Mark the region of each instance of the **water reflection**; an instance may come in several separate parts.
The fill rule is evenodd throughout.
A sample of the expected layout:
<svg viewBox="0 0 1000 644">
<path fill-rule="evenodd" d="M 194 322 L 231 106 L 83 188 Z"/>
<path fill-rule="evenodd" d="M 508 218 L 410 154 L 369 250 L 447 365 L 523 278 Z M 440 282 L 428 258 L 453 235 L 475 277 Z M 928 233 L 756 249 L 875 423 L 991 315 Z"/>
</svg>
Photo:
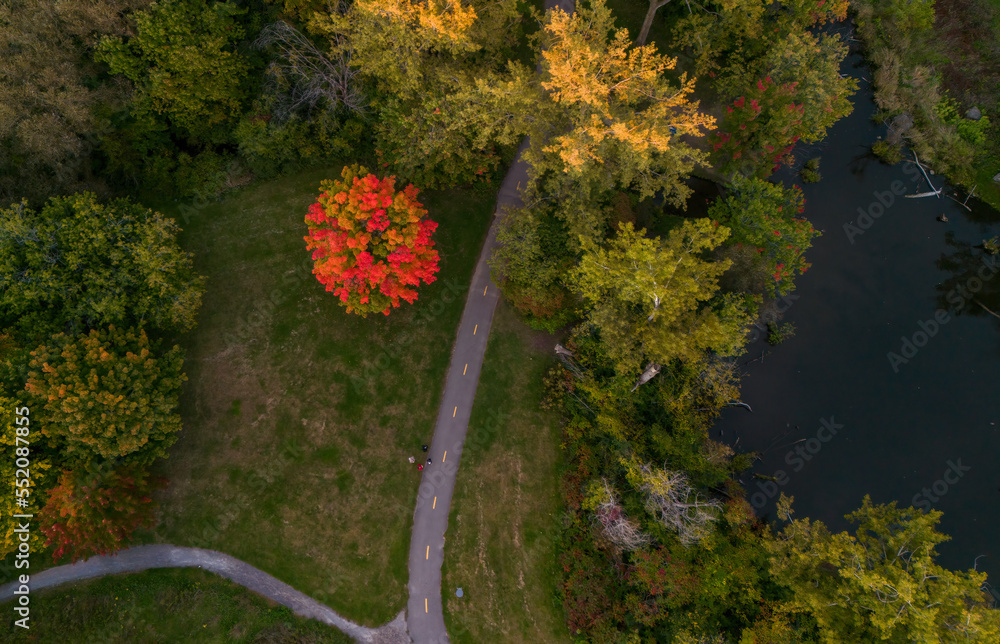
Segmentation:
<svg viewBox="0 0 1000 644">
<path fill-rule="evenodd" d="M 995 278 L 1000 272 L 1000 255 L 989 252 L 983 243 L 975 244 L 957 239 L 954 233 L 948 232 L 945 236 L 944 243 L 953 250 L 948 254 L 943 254 L 936 264 L 938 268 L 952 275 L 938 285 L 938 306 L 956 315 L 991 316 L 995 323 L 1000 324 L 1000 279 Z"/>
<path fill-rule="evenodd" d="M 938 548 L 943 566 L 970 569 L 975 561 L 1000 588 L 1000 396 L 996 395 L 1000 362 L 1000 321 L 975 302 L 1000 314 L 1000 277 L 978 277 L 984 261 L 992 262 L 981 241 L 1000 234 L 1000 215 L 973 198 L 963 207 L 967 194 L 948 185 L 939 197 L 911 199 L 899 195 L 926 192 L 926 181 L 909 163 L 886 166 L 869 155 L 870 144 L 886 133 L 885 125 L 871 120 L 876 111 L 867 82 L 861 82 L 853 114 L 833 127 L 822 155 L 823 180 L 803 186 L 807 216 L 823 233 L 806 257 L 814 266 L 799 279 L 795 302 L 784 316 L 797 327 L 795 337 L 772 349 L 761 338 L 744 356 L 741 397 L 753 410 L 726 408 L 712 434 L 741 452 L 756 451 L 762 458 L 740 479 L 766 517 L 780 492 L 796 496 L 796 514 L 821 520 L 837 531 L 849 528 L 843 516 L 857 508 L 866 492 L 877 502 L 928 505 L 944 513 L 940 528 L 952 538 Z M 895 370 L 889 354 L 901 354 L 907 341 L 923 345 Z M 891 193 L 894 201 L 870 221 L 858 219 Z M 857 77 L 868 74 L 857 55 L 846 66 Z M 777 177 L 787 185 L 799 182 L 796 174 L 786 171 Z M 966 305 L 957 307 L 958 287 L 967 290 Z M 863 234 L 847 234 L 845 225 L 857 225 Z M 824 430 L 823 419 L 840 426 Z M 893 190 L 894 181 L 906 186 L 903 192 Z M 937 188 L 944 182 L 940 176 L 931 176 Z"/>
</svg>

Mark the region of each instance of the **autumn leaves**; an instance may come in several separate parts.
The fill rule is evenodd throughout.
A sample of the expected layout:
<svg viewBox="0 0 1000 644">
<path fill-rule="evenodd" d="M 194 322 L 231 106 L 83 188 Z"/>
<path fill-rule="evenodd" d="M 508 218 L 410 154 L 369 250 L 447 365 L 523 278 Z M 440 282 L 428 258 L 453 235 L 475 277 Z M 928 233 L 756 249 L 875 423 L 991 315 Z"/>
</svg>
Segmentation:
<svg viewBox="0 0 1000 644">
<path fill-rule="evenodd" d="M 354 165 L 343 168 L 341 181 L 323 181 L 320 199 L 309 208 L 306 218 L 310 233 L 304 238 L 315 262 L 314 273 L 327 290 L 337 295 L 349 313 L 367 314 L 375 311 L 388 315 L 391 308 L 399 308 L 401 299 L 412 304 L 417 298 L 416 286 L 435 282 L 439 256 L 430 237 L 437 228 L 437 223 L 424 218 L 427 212 L 416 199 L 418 190 L 411 184 L 397 194 L 394 177 L 380 179 L 360 166 Z"/>
</svg>

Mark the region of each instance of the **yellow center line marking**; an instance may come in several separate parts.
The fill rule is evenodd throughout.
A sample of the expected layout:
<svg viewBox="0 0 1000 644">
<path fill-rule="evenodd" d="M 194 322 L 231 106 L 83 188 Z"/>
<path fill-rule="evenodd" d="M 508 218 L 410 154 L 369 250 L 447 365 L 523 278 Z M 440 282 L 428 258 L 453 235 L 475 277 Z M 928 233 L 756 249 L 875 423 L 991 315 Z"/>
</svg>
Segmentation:
<svg viewBox="0 0 1000 644">
<path fill-rule="evenodd" d="M 457 407 L 456 405 L 453 411 L 453 419 L 456 416 L 457 412 Z"/>
<path fill-rule="evenodd" d="M 429 560 L 429 546 L 428 544 L 425 558 L 427 560 Z"/>
<path fill-rule="evenodd" d="M 436 508 L 436 497 L 437 499 L 436 495 L 433 500 L 432 509 L 432 510 Z"/>
<path fill-rule="evenodd" d="M 476 333 L 478 328 L 478 324 L 476 324 L 474 330 L 474 336 Z"/>
<path fill-rule="evenodd" d="M 463 372 L 463 376 L 466 375 L 467 370 L 468 366 L 468 363 L 466 363 Z"/>
<path fill-rule="evenodd" d="M 446 459 L 447 451 L 445 451 L 443 456 L 442 461 L 443 463 Z"/>
<path fill-rule="evenodd" d="M 427 598 L 425 598 L 425 613 L 428 613 L 428 606 L 427 602 L 428 602 Z"/>
<path fill-rule="evenodd" d="M 485 288 L 484 286 L 484 296 L 486 295 L 488 287 L 488 284 Z"/>
</svg>

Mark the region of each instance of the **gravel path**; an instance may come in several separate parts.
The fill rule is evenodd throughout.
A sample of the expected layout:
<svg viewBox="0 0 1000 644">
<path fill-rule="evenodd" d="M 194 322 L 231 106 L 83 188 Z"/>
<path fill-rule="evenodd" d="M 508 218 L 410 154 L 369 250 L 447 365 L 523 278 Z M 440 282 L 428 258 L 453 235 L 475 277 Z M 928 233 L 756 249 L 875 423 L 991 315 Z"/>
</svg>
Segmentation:
<svg viewBox="0 0 1000 644">
<path fill-rule="evenodd" d="M 212 550 L 172 546 L 167 544 L 156 544 L 130 548 L 113 555 L 92 558 L 72 564 L 54 567 L 30 576 L 30 590 L 35 591 L 104 575 L 135 572 L 156 568 L 197 567 L 210 571 L 289 608 L 299 616 L 316 619 L 339 629 L 359 642 L 367 644 L 409 644 L 409 640 L 403 611 L 391 622 L 377 629 L 360 626 L 341 617 L 331 609 L 264 572 L 231 556 Z M 13 599 L 17 583 L 13 582 L 0 586 L 0 603 Z"/>
</svg>

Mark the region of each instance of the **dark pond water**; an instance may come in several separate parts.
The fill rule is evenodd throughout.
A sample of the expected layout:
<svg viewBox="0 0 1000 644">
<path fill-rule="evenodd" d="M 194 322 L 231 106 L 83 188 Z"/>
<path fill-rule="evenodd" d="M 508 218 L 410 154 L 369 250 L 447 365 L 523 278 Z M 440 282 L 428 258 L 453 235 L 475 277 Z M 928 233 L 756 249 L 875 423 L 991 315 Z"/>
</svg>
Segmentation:
<svg viewBox="0 0 1000 644">
<path fill-rule="evenodd" d="M 972 199 L 973 214 L 947 198 L 906 199 L 892 191 L 910 194 L 928 191 L 927 183 L 911 163 L 888 167 L 868 155 L 869 146 L 886 128 L 870 121 L 876 111 L 862 58 L 853 54 L 842 70 L 860 79 L 853 114 L 833 127 L 821 149 L 795 151 L 800 158 L 821 155 L 822 182 L 803 185 L 809 219 L 824 232 L 807 255 L 813 266 L 801 279 L 783 318 L 798 327 L 795 336 L 773 349 L 760 339 L 744 358 L 743 398 L 753 409 L 728 408 L 714 430 L 741 451 L 759 451 L 763 458 L 742 479 L 760 513 L 772 515 L 778 489 L 795 497 L 795 514 L 821 520 L 836 532 L 850 527 L 842 516 L 858 507 L 867 492 L 875 502 L 897 501 L 904 506 L 932 507 L 945 513 L 939 527 L 953 539 L 940 547 L 940 563 L 953 568 L 971 568 L 979 555 L 978 565 L 1000 589 L 1000 319 L 987 314 L 979 303 L 1000 314 L 1000 258 L 983 252 L 981 241 L 1000 233 L 1000 214 Z M 752 473 L 778 477 L 781 486 L 752 478 Z M 780 178 L 787 184 L 802 183 L 787 170 Z M 881 216 L 859 221 L 859 208 Z M 861 234 L 848 235 L 843 225 L 853 223 Z M 943 178 L 931 176 L 937 188 Z"/>
</svg>

